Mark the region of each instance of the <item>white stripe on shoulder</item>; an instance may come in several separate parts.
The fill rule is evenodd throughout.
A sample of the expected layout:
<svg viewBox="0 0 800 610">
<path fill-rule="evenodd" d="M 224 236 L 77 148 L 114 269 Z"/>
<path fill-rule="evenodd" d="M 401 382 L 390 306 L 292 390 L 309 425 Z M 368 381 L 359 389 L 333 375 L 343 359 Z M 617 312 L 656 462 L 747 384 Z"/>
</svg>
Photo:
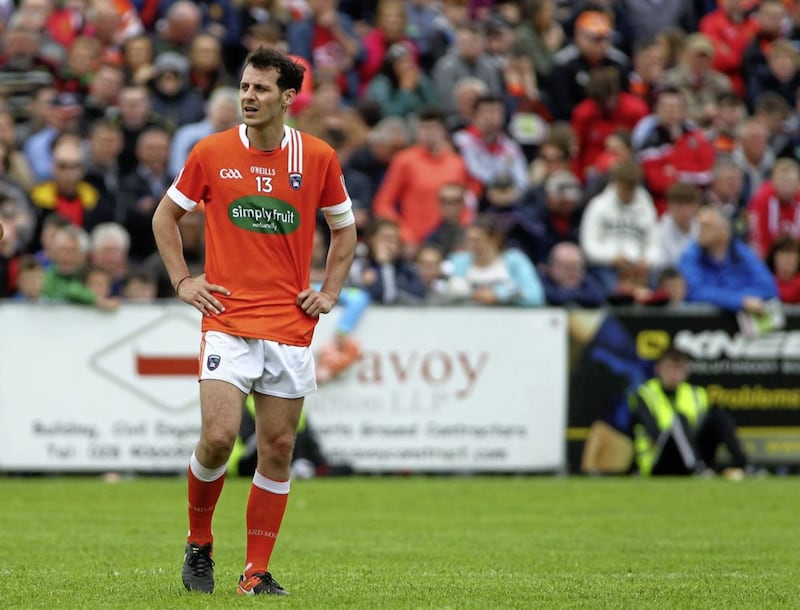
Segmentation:
<svg viewBox="0 0 800 610">
<path fill-rule="evenodd" d="M 247 126 L 243 123 L 239 125 L 239 136 L 240 140 L 245 148 L 245 149 L 249 149 L 249 140 L 247 136 Z"/>
<path fill-rule="evenodd" d="M 192 211 L 197 207 L 197 203 L 185 195 L 173 184 L 167 189 L 167 195 L 180 207 L 187 211 Z"/>
</svg>

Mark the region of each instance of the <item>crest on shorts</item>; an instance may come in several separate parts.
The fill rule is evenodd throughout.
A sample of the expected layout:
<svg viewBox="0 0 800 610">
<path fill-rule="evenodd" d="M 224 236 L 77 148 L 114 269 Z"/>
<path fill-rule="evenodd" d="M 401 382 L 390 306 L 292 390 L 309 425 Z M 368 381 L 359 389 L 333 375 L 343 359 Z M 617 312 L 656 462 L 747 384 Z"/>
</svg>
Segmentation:
<svg viewBox="0 0 800 610">
<path fill-rule="evenodd" d="M 299 173 L 289 173 L 289 180 L 291 188 L 296 191 L 300 189 L 302 182 L 302 175 Z"/>
<path fill-rule="evenodd" d="M 222 358 L 218 355 L 210 355 L 207 359 L 207 368 L 211 371 L 215 370 L 219 365 Z"/>
</svg>

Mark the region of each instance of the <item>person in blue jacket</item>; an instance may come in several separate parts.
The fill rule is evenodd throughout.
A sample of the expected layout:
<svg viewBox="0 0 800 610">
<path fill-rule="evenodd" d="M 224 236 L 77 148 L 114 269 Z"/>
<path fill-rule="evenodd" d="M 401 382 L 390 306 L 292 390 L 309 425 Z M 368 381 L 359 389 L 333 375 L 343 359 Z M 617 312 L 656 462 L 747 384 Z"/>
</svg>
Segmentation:
<svg viewBox="0 0 800 610">
<path fill-rule="evenodd" d="M 764 314 L 767 301 L 778 298 L 775 281 L 765 263 L 744 242 L 734 237 L 728 219 L 716 208 L 706 206 L 698 212 L 698 233 L 696 238 L 689 244 L 679 260 L 679 269 L 686 281 L 687 293 L 686 302 L 707 303 L 732 312 L 744 311 L 756 315 Z"/>
</svg>

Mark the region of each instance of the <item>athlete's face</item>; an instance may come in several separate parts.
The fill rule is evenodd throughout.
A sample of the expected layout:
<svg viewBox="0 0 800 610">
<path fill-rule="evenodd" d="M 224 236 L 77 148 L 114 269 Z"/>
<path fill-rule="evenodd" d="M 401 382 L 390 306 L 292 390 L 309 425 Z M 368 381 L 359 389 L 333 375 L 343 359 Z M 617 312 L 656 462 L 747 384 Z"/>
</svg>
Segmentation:
<svg viewBox="0 0 800 610">
<path fill-rule="evenodd" d="M 281 92 L 277 84 L 279 73 L 273 68 L 265 70 L 259 70 L 248 64 L 244 69 L 240 84 L 240 99 L 244 123 L 249 127 L 265 127 L 277 121 L 282 122 L 285 110 L 292 102 L 296 93 L 294 89 Z"/>
</svg>

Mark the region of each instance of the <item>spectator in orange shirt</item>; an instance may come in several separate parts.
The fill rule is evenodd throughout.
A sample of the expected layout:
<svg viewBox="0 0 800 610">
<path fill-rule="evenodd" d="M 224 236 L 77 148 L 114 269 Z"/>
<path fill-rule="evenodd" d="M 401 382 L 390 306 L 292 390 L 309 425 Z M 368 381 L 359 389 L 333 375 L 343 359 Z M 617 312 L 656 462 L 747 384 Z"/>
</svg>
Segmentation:
<svg viewBox="0 0 800 610">
<path fill-rule="evenodd" d="M 447 183 L 467 184 L 468 177 L 466 165 L 459 155 L 454 152 L 447 135 L 444 113 L 440 109 L 429 108 L 420 112 L 415 144 L 395 155 L 390 162 L 384 179 L 373 200 L 373 216 L 394 220 L 400 227 L 401 238 L 406 246 L 417 247 L 441 221 L 441 211 L 438 199 L 440 188 Z"/>
</svg>

